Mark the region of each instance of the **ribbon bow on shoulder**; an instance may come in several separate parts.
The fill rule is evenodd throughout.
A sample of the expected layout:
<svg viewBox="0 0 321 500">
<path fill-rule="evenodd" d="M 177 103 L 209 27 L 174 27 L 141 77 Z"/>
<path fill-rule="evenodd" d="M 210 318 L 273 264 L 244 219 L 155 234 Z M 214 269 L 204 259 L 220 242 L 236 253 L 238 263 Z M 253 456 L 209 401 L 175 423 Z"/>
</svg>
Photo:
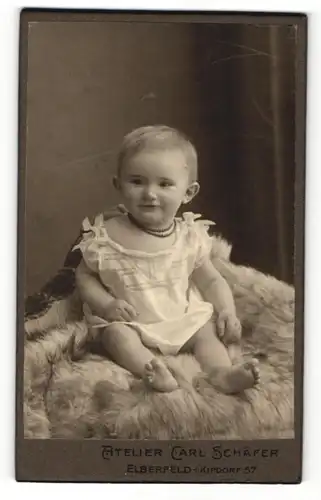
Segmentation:
<svg viewBox="0 0 321 500">
<path fill-rule="evenodd" d="M 211 226 L 215 225 L 215 222 L 206 219 L 196 220 L 201 218 L 203 216 L 200 214 L 196 214 L 192 212 L 186 212 L 182 214 L 182 220 L 187 223 L 187 225 L 191 226 L 195 224 L 196 223 L 201 225 L 208 229 Z"/>
</svg>

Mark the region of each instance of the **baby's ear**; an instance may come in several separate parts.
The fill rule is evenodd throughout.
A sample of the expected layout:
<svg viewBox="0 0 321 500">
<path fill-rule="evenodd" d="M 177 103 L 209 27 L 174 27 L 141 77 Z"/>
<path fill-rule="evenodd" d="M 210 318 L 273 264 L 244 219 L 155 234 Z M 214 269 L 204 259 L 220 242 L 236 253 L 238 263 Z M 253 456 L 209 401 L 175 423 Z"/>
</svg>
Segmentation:
<svg viewBox="0 0 321 500">
<path fill-rule="evenodd" d="M 200 189 L 200 186 L 198 182 L 193 182 L 193 183 L 189 185 L 186 191 L 186 193 L 183 199 L 183 204 L 186 204 L 190 202 L 198 193 Z"/>
<path fill-rule="evenodd" d="M 113 185 L 116 190 L 119 190 L 120 188 L 120 182 L 118 177 L 116 176 L 114 176 L 112 180 Z"/>
</svg>

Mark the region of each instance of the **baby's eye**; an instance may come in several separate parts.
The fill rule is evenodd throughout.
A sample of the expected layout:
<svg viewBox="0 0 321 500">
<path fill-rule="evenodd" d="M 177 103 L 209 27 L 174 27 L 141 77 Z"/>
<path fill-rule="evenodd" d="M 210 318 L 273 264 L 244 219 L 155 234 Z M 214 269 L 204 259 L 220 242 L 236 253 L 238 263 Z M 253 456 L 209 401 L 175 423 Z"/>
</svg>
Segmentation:
<svg viewBox="0 0 321 500">
<path fill-rule="evenodd" d="M 172 187 L 174 184 L 170 181 L 164 181 L 166 180 L 160 182 L 160 186 L 164 188 Z"/>
<path fill-rule="evenodd" d="M 138 178 L 134 178 L 130 180 L 131 183 L 135 185 L 142 185 L 143 182 L 142 179 Z"/>
</svg>

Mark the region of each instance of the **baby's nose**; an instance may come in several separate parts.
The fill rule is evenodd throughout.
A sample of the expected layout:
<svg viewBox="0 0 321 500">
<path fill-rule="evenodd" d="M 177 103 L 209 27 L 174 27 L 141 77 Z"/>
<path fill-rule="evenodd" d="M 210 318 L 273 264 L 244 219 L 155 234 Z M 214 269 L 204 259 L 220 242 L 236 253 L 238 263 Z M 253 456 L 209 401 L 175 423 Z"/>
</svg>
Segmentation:
<svg viewBox="0 0 321 500">
<path fill-rule="evenodd" d="M 145 197 L 149 199 L 156 199 L 157 196 L 154 189 L 152 187 L 148 187 L 145 191 Z"/>
</svg>

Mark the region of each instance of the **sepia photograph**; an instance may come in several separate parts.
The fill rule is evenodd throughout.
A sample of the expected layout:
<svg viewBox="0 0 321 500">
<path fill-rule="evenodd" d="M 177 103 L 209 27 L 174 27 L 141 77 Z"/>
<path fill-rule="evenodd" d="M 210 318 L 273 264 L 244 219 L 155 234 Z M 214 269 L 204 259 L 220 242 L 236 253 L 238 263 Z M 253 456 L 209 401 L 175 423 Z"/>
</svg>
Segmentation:
<svg viewBox="0 0 321 500">
<path fill-rule="evenodd" d="M 277 442 L 292 440 L 300 450 L 302 401 L 304 189 L 305 86 L 305 17 L 301 15 L 275 16 L 145 14 L 25 10 L 21 15 L 19 167 L 19 303 L 17 375 L 17 437 L 24 443 L 35 440 L 63 442 L 82 441 L 103 442 L 100 459 L 110 461 L 116 456 L 135 456 L 135 443 L 144 441 L 152 463 L 162 455 L 161 443 L 172 442 L 170 457 L 176 461 L 188 456 L 200 459 L 208 453 L 192 443 L 206 441 L 213 458 L 280 459 Z M 281 459 L 296 470 L 301 452 Z M 222 476 L 203 480 L 233 480 L 232 470 Z M 256 480 L 255 466 L 249 475 L 247 481 Z M 178 443 L 190 441 L 189 452 Z M 255 451 L 243 446 L 255 442 Z"/>
</svg>

